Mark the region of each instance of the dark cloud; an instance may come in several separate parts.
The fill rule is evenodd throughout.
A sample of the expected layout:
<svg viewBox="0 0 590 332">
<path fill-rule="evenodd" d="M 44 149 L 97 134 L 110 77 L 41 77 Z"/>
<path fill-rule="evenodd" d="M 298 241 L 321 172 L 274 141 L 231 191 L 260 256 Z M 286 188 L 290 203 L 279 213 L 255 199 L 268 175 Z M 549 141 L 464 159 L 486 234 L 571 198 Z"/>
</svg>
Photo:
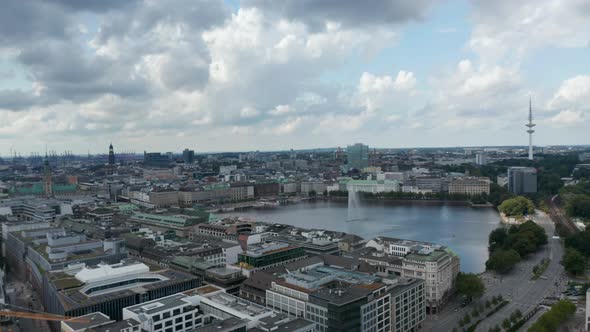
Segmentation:
<svg viewBox="0 0 590 332">
<path fill-rule="evenodd" d="M 0 5 L 0 47 L 9 47 L 28 43 L 46 39 L 65 39 L 69 38 L 67 27 L 71 23 L 71 19 L 57 6 L 47 3 L 36 1 L 8 0 L 3 0 Z"/>
<path fill-rule="evenodd" d="M 247 0 L 242 4 L 247 7 L 256 7 L 264 11 L 268 11 L 278 15 L 303 22 L 315 30 L 323 29 L 326 21 L 338 22 L 348 27 L 401 23 L 409 21 L 422 19 L 430 6 L 435 1 L 431 0 L 374 0 L 370 1 L 348 0 L 325 0 L 321 1 L 311 0 Z"/>
<path fill-rule="evenodd" d="M 118 10 L 123 9 L 127 7 L 133 7 L 141 1 L 139 0 L 105 0 L 95 1 L 87 0 L 89 1 L 71 0 L 46 0 L 47 2 L 56 4 L 68 9 L 75 11 L 80 11 L 103 12 L 113 10 Z"/>
</svg>

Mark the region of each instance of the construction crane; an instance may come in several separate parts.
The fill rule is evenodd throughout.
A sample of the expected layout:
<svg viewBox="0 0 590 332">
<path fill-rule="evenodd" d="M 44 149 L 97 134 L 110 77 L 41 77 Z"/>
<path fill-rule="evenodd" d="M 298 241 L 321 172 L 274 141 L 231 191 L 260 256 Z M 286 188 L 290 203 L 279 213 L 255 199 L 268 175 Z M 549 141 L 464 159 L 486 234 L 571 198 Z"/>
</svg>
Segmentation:
<svg viewBox="0 0 590 332">
<path fill-rule="evenodd" d="M 29 312 L 25 312 L 2 309 L 0 312 L 0 316 L 11 317 L 24 318 L 37 320 L 62 321 L 66 321 L 80 323 L 87 323 L 90 321 L 86 318 L 82 317 L 72 317 L 64 316 L 53 314 L 41 313 Z"/>
</svg>

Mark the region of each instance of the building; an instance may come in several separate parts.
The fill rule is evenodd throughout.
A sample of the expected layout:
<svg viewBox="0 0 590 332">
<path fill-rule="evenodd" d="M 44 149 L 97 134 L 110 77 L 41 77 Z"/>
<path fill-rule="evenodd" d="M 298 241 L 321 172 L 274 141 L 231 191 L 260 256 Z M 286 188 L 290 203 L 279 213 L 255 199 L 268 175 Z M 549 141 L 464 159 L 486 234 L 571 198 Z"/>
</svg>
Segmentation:
<svg viewBox="0 0 590 332">
<path fill-rule="evenodd" d="M 95 312 L 80 316 L 85 322 L 76 321 L 74 322 L 65 320 L 61 322 L 61 332 L 141 332 L 141 323 L 134 319 L 126 319 L 117 322 L 101 312 Z"/>
<path fill-rule="evenodd" d="M 480 151 L 482 152 L 478 152 L 475 157 L 475 163 L 482 166 L 487 164 L 487 157 L 485 151 Z"/>
<path fill-rule="evenodd" d="M 170 164 L 171 160 L 170 159 L 167 155 L 162 154 L 158 152 L 144 152 L 144 166 L 158 168 L 168 168 Z"/>
<path fill-rule="evenodd" d="M 390 290 L 392 307 L 391 314 L 391 332 L 413 332 L 418 331 L 422 323 L 426 317 L 425 292 L 425 281 L 420 279 L 402 279 Z"/>
<path fill-rule="evenodd" d="M 458 177 L 454 178 L 449 182 L 448 189 L 449 194 L 455 194 L 471 196 L 486 194 L 486 195 L 490 193 L 490 182 L 489 178 L 483 177 Z"/>
<path fill-rule="evenodd" d="M 115 156 L 112 143 L 109 146 L 108 163 L 109 166 L 111 166 L 115 165 Z"/>
<path fill-rule="evenodd" d="M 394 180 L 393 181 L 389 180 L 378 181 L 372 180 L 351 180 L 346 183 L 346 190 L 349 192 L 366 192 L 370 193 L 391 192 L 393 191 L 396 192 L 400 190 L 400 187 L 398 182 Z"/>
<path fill-rule="evenodd" d="M 315 324 L 303 319 L 296 319 L 277 313 L 270 309 L 226 293 L 220 289 L 213 286 L 204 286 L 194 290 L 162 298 L 152 301 L 132 306 L 123 309 L 123 318 L 141 321 L 142 331 L 153 332 L 177 332 L 193 331 L 197 332 L 222 331 L 248 331 L 259 332 L 263 331 L 310 332 L 314 331 Z"/>
<path fill-rule="evenodd" d="M 191 230 L 195 225 L 208 222 L 209 214 L 204 212 L 195 215 L 175 214 L 160 214 L 152 213 L 134 212 L 129 219 L 129 221 L 137 223 L 141 225 L 148 225 L 157 231 L 164 231 L 171 230 L 175 231 L 176 235 L 182 237 L 188 237 Z"/>
<path fill-rule="evenodd" d="M 367 242 L 365 251 L 357 251 L 350 255 L 375 266 L 380 272 L 408 279 L 421 279 L 425 281 L 426 309 L 428 314 L 436 314 L 447 301 L 454 290 L 455 279 L 460 270 L 460 258 L 447 247 L 431 243 L 383 237 L 378 237 Z"/>
<path fill-rule="evenodd" d="M 94 266 L 74 265 L 59 271 L 50 272 L 44 276 L 44 284 L 42 290 L 42 299 L 45 310 L 49 313 L 76 317 L 95 312 L 101 312 L 115 320 L 123 320 L 123 308 L 154 300 L 198 287 L 201 283 L 197 277 L 182 272 L 169 270 L 153 271 L 145 264 L 127 260 L 113 265 L 101 264 Z"/>
<path fill-rule="evenodd" d="M 176 332 L 183 332 L 190 331 L 204 325 L 203 313 L 199 309 L 196 301 L 191 301 L 190 297 L 182 293 L 178 293 L 170 296 L 128 307 L 123 309 L 123 319 L 132 319 L 140 322 L 142 331 L 157 332 L 164 332 L 168 330 Z"/>
<path fill-rule="evenodd" d="M 347 166 L 348 170 L 353 169 L 361 170 L 369 166 L 369 147 L 361 143 L 355 143 L 357 144 L 347 146 L 346 150 L 347 160 Z"/>
<path fill-rule="evenodd" d="M 238 263 L 243 269 L 243 273 L 248 277 L 253 272 L 270 268 L 278 265 L 282 265 L 293 261 L 301 259 L 306 257 L 305 251 L 302 247 L 290 245 L 282 242 L 264 242 L 266 243 L 252 244 L 248 245 L 248 248 L 242 253 L 238 254 Z"/>
<path fill-rule="evenodd" d="M 182 157 L 185 164 L 190 164 L 194 163 L 195 158 L 195 154 L 194 150 L 184 149 L 182 153 Z"/>
<path fill-rule="evenodd" d="M 513 193 L 517 195 L 526 194 L 532 194 L 537 192 L 537 169 L 530 167 L 509 167 L 507 172 L 508 184 L 508 190 Z"/>
</svg>

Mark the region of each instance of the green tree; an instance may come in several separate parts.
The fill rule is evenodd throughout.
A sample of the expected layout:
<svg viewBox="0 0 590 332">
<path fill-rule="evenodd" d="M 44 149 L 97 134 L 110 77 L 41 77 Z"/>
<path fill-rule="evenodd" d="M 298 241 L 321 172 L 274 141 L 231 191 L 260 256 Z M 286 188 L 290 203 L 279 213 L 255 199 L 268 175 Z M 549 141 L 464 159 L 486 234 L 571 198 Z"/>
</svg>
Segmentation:
<svg viewBox="0 0 590 332">
<path fill-rule="evenodd" d="M 571 303 L 570 301 L 564 300 L 560 300 L 552 306 L 550 310 L 544 313 L 528 330 L 528 332 L 545 332 L 550 331 L 552 332 L 557 330 L 560 324 L 566 321 L 571 318 L 575 312 L 576 308 L 575 304 Z"/>
<path fill-rule="evenodd" d="M 507 318 L 505 318 L 502 323 L 502 327 L 507 330 L 508 329 L 511 327 L 511 321 Z"/>
<path fill-rule="evenodd" d="M 486 268 L 489 270 L 494 270 L 499 273 L 504 274 L 512 270 L 516 264 L 520 261 L 520 255 L 516 250 L 512 249 L 507 250 L 499 249 L 491 253 L 490 257 L 486 263 Z"/>
<path fill-rule="evenodd" d="M 502 248 L 506 242 L 508 237 L 507 229 L 503 227 L 501 227 L 492 231 L 489 236 L 489 252 L 493 252 L 497 249 Z"/>
<path fill-rule="evenodd" d="M 534 205 L 532 201 L 527 198 L 523 196 L 516 196 L 516 197 L 508 199 L 502 202 L 498 208 L 502 212 L 508 216 L 523 217 L 521 216 L 532 214 L 534 213 Z"/>
<path fill-rule="evenodd" d="M 485 291 L 485 287 L 481 279 L 478 275 L 470 273 L 466 273 L 460 272 L 456 279 L 456 289 L 458 293 L 465 296 L 469 298 L 477 297 L 481 297 Z"/>
<path fill-rule="evenodd" d="M 570 273 L 574 275 L 580 275 L 584 273 L 586 266 L 586 258 L 578 251 L 572 248 L 567 248 L 561 262 L 565 269 Z"/>
</svg>

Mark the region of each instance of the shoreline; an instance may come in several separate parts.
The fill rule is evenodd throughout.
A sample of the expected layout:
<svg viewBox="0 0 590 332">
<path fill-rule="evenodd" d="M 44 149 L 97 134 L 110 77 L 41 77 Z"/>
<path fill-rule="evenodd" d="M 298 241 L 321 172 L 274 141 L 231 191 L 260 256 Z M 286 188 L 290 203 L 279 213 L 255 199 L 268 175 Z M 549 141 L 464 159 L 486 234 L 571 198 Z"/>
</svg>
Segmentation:
<svg viewBox="0 0 590 332">
<path fill-rule="evenodd" d="M 369 199 L 361 198 L 360 201 L 365 202 L 375 202 L 398 203 L 403 203 L 399 205 L 424 204 L 447 205 L 451 205 L 466 206 L 476 208 L 492 208 L 494 207 L 491 203 L 479 204 L 475 204 L 468 201 L 452 200 L 430 199 L 401 199 L 381 198 L 377 198 Z M 333 201 L 347 201 L 348 197 L 334 196 L 335 197 L 316 198 L 316 200 Z"/>
</svg>

